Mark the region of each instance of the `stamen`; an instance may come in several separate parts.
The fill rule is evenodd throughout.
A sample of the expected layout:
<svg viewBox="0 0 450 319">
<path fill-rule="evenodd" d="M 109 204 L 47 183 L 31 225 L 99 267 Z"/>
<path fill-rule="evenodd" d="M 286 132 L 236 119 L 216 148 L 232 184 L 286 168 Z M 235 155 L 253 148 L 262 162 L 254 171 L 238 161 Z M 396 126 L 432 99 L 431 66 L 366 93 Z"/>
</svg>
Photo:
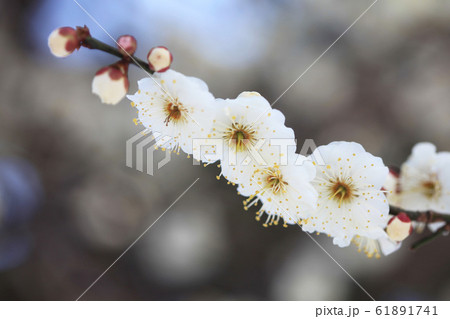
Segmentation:
<svg viewBox="0 0 450 319">
<path fill-rule="evenodd" d="M 338 178 L 338 179 L 334 180 L 330 180 L 327 182 L 332 184 L 329 187 L 331 195 L 330 194 L 329 200 L 335 199 L 338 203 L 338 206 L 340 209 L 343 203 L 350 202 L 356 197 L 358 197 L 357 190 L 353 185 L 352 182 L 347 179 L 342 180 Z"/>
<path fill-rule="evenodd" d="M 358 252 L 360 252 L 364 251 L 368 258 L 372 258 L 374 257 L 378 259 L 381 257 L 380 252 L 379 244 L 377 240 L 364 237 L 358 235 L 353 238 L 352 242 L 358 247 Z"/>
<path fill-rule="evenodd" d="M 187 111 L 183 105 L 176 99 L 174 100 L 166 100 L 164 111 L 166 115 L 164 122 L 167 126 L 171 121 L 175 124 L 182 122 L 180 123 L 182 123 L 186 121 L 186 117 L 182 114 Z"/>
<path fill-rule="evenodd" d="M 257 141 L 255 139 L 256 131 L 251 125 L 240 124 L 233 121 L 230 127 L 226 128 L 223 136 L 224 140 L 228 142 L 230 149 L 234 145 L 236 152 L 241 152 L 247 149 L 247 144 L 254 145 Z"/>
</svg>

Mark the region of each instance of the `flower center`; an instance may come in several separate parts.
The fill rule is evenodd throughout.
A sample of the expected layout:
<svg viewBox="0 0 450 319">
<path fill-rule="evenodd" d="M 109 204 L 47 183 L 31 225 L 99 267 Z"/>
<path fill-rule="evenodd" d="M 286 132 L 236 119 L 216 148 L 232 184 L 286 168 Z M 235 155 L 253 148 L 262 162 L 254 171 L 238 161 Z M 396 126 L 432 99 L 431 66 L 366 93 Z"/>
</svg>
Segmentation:
<svg viewBox="0 0 450 319">
<path fill-rule="evenodd" d="M 352 184 L 351 183 L 343 182 L 339 180 L 332 182 L 332 184 L 329 189 L 330 193 L 330 195 L 329 200 L 333 199 L 338 202 L 338 207 L 340 208 L 343 203 L 350 203 L 356 195 L 354 193 L 354 188 Z"/>
<path fill-rule="evenodd" d="M 283 180 L 283 176 L 278 168 L 271 168 L 267 170 L 266 187 L 272 190 L 272 192 L 276 195 L 280 193 L 285 193 L 287 188 L 288 184 L 287 182 Z"/>
<path fill-rule="evenodd" d="M 224 132 L 224 139 L 229 142 L 229 146 L 235 145 L 236 152 L 240 152 L 244 151 L 249 143 L 252 145 L 254 144 L 255 138 L 254 139 L 255 131 L 249 125 L 245 125 L 234 123 Z"/>
<path fill-rule="evenodd" d="M 167 127 L 170 121 L 171 121 L 176 124 L 177 123 L 184 122 L 185 118 L 182 113 L 185 110 L 183 106 L 177 99 L 174 100 L 168 100 L 166 103 L 164 111 L 165 111 L 166 117 L 164 123 L 165 123 Z"/>
<path fill-rule="evenodd" d="M 435 177 L 428 181 L 427 181 L 422 184 L 422 190 L 424 195 L 430 199 L 435 198 L 440 196 L 441 190 L 441 186 L 438 180 Z"/>
</svg>

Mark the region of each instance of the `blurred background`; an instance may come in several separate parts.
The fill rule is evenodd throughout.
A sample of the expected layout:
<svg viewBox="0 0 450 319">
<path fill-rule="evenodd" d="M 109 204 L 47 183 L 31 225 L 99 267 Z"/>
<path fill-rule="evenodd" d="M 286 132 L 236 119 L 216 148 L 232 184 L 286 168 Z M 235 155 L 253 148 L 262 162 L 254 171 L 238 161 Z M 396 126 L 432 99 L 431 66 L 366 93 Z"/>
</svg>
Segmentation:
<svg viewBox="0 0 450 319">
<path fill-rule="evenodd" d="M 125 141 L 143 129 L 131 121 L 137 115 L 126 99 L 116 106 L 103 105 L 90 91 L 92 78 L 97 69 L 116 60 L 103 52 L 82 49 L 64 60 L 53 57 L 47 48 L 47 36 L 55 27 L 88 25 L 92 35 L 110 44 L 112 40 L 71 0 L 18 0 L 0 2 L 0 52 L 2 67 L 0 84 L 0 300 L 74 300 L 199 176 L 199 181 L 159 222 L 82 297 L 87 300 L 369 300 L 366 294 L 309 238 L 296 227 L 267 229 L 254 220 L 254 211 L 245 212 L 234 188 L 215 178 L 217 167 L 192 166 L 191 159 L 173 155 L 171 162 L 150 176 L 125 166 Z M 450 150 L 450 2 L 435 0 L 391 0 L 377 2 L 358 23 L 274 105 L 286 115 L 286 124 L 294 129 L 298 139 L 312 138 L 318 145 L 337 140 L 357 141 L 372 153 L 382 157 L 387 165 L 401 165 L 417 141 L 432 141 L 441 150 Z M 169 47 L 174 56 L 173 68 L 185 74 L 203 78 L 217 98 L 235 97 L 242 91 L 258 91 L 270 101 L 274 100 L 373 2 L 369 0 L 301 0 L 158 1 L 78 0 L 114 38 L 124 34 L 133 34 L 138 40 L 137 56 L 144 58 L 151 47 L 161 45 Z M 326 236 L 316 236 L 318 240 L 343 267 L 377 300 L 448 300 L 450 296 L 450 269 L 449 238 L 441 238 L 414 253 L 408 250 L 411 239 L 395 254 L 375 260 L 357 252 L 354 246 L 343 249 L 334 246 Z M 137 90 L 136 81 L 146 75 L 138 68 L 130 67 L 130 93 Z"/>
</svg>

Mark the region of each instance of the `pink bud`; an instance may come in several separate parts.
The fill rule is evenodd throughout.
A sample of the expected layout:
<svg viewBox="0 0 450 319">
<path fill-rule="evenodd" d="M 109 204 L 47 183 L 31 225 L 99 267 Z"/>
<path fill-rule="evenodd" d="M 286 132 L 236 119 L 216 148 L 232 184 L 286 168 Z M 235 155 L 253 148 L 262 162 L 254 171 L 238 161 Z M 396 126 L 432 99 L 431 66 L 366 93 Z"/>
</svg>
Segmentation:
<svg viewBox="0 0 450 319">
<path fill-rule="evenodd" d="M 100 97 L 102 103 L 109 104 L 116 104 L 120 102 L 125 96 L 127 92 L 129 87 L 129 83 L 127 74 L 128 70 L 128 62 L 122 60 L 114 64 L 104 67 L 97 71 L 93 80 L 92 85 L 92 92 Z"/>
<path fill-rule="evenodd" d="M 55 29 L 49 36 L 48 39 L 48 45 L 53 55 L 60 57 L 65 57 L 69 55 L 76 49 L 80 48 L 80 41 L 77 36 L 75 29 L 68 27 L 63 27 Z"/>
<path fill-rule="evenodd" d="M 135 53 L 137 46 L 137 42 L 135 38 L 133 36 L 129 35 L 123 35 L 122 37 L 121 35 L 117 41 L 118 47 L 122 54 L 126 57 L 129 55 L 133 55 Z"/>
<path fill-rule="evenodd" d="M 173 60 L 173 57 L 171 53 L 167 48 L 162 46 L 158 46 L 151 49 L 148 54 L 147 57 L 150 69 L 156 72 L 164 72 L 168 70 Z"/>
<path fill-rule="evenodd" d="M 386 232 L 391 240 L 399 242 L 407 238 L 411 233 L 413 229 L 411 220 L 406 213 L 403 212 L 391 218 L 386 229 Z"/>
</svg>

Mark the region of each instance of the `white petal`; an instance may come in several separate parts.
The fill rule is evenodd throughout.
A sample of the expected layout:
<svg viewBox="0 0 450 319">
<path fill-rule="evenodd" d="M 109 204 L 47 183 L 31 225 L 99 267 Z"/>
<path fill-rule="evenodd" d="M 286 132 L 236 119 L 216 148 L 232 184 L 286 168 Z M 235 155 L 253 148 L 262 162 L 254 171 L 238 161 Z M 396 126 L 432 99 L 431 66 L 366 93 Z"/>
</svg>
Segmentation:
<svg viewBox="0 0 450 319">
<path fill-rule="evenodd" d="M 435 232 L 445 225 L 447 223 L 443 222 L 433 222 L 435 223 L 430 223 L 429 222 L 428 227 L 431 232 Z"/>
<path fill-rule="evenodd" d="M 394 252 L 400 248 L 401 246 L 401 242 L 397 242 L 393 241 L 386 237 L 385 237 L 378 239 L 380 246 L 380 248 L 383 254 L 387 256 L 388 255 Z"/>
</svg>

